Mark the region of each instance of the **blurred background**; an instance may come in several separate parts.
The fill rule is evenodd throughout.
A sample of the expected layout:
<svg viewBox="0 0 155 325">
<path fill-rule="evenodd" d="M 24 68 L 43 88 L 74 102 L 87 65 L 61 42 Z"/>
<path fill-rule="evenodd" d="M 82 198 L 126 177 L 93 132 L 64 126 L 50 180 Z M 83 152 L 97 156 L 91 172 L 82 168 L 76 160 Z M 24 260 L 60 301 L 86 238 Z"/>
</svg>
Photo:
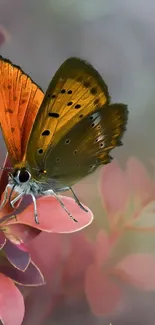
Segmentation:
<svg viewBox="0 0 155 325">
<path fill-rule="evenodd" d="M 76 56 L 88 60 L 100 73 L 108 86 L 112 102 L 120 102 L 128 104 L 129 116 L 127 131 L 123 139 L 124 146 L 114 150 L 112 155 L 124 169 L 131 156 L 137 157 L 147 169 L 148 174 L 153 175 L 153 169 L 150 163 L 154 157 L 155 119 L 155 10 L 155 4 L 153 0 L 142 1 L 138 0 L 77 0 L 49 0 L 45 1 L 37 0 L 0 0 L 0 54 L 9 59 L 14 63 L 20 66 L 37 83 L 45 90 L 54 73 L 65 59 L 70 56 Z M 76 324 L 83 323 L 92 324 L 115 325 L 142 324 L 153 325 L 155 316 L 154 307 L 155 296 L 153 292 L 142 293 L 126 287 L 127 293 L 115 312 L 95 314 L 85 297 L 81 296 L 77 298 L 72 293 L 54 307 L 56 298 L 50 297 L 46 290 L 37 288 L 31 293 L 28 289 L 25 295 L 27 310 L 24 324 Z M 104 198 L 99 185 L 104 181 L 101 177 L 101 170 L 75 186 L 76 192 L 80 199 L 91 208 L 97 221 L 87 230 L 85 236 L 93 241 L 101 227 L 105 231 L 107 222 L 103 205 Z M 146 252 L 145 244 L 147 241 L 147 251 L 153 253 L 155 241 L 153 232 L 141 235 L 137 232 L 130 238 L 131 233 L 126 235 L 128 248 L 130 253 L 130 244 L 134 237 L 135 247 L 138 240 L 139 251 Z M 43 311 L 44 317 L 37 319 L 38 310 L 42 306 L 41 302 L 35 302 L 37 290 L 45 290 L 44 295 L 50 303 L 47 312 Z M 1 136 L 0 148 L 1 152 L 1 165 L 5 156 L 5 147 Z M 125 242 L 123 237 L 116 255 L 120 252 Z M 38 256 L 40 252 L 36 252 L 34 243 L 33 254 Z M 51 241 L 51 246 L 54 239 L 48 236 L 47 240 Z M 136 175 L 136 168 L 134 164 L 134 175 Z M 51 286 L 51 291 L 57 290 Z M 117 188 L 117 183 L 113 186 Z"/>
</svg>

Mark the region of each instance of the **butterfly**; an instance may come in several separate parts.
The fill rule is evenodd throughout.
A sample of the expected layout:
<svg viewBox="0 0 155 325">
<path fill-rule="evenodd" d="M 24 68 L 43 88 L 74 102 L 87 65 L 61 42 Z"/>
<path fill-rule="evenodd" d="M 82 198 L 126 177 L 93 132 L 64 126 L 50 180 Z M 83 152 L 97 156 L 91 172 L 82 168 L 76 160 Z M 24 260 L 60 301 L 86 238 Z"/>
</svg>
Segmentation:
<svg viewBox="0 0 155 325">
<path fill-rule="evenodd" d="M 11 187 L 11 191 L 9 195 L 9 201 L 12 207 L 21 198 L 25 195 L 31 195 L 34 205 L 34 210 L 35 222 L 39 224 L 37 209 L 36 197 L 39 195 L 54 195 L 65 210 L 72 219 L 77 222 L 60 199 L 59 193 L 64 191 L 71 190 L 75 200 L 81 208 L 87 211 L 79 201 L 72 188 L 73 185 L 84 177 L 90 174 L 100 166 L 108 163 L 112 160 L 109 154 L 111 150 L 117 146 L 122 145 L 121 139 L 126 128 L 128 116 L 128 110 L 126 105 L 122 104 L 111 104 L 107 86 L 102 78 L 92 65 L 79 58 L 73 57 L 68 58 L 59 68 L 51 81 L 45 94 L 37 84 L 17 66 L 0 56 L 0 124 L 2 132 L 13 167 L 13 172 L 9 173 L 9 179 L 5 191 L 4 199 L 1 206 L 2 207 L 6 201 L 8 194 L 8 188 Z M 15 189 L 19 193 L 14 200 L 11 199 L 12 194 Z"/>
</svg>

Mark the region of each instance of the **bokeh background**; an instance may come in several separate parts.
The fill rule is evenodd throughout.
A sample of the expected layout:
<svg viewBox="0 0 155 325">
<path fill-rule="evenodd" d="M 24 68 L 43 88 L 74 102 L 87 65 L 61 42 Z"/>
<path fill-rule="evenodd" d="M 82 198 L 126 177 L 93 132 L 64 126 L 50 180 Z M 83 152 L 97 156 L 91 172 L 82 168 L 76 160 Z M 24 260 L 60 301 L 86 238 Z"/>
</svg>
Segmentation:
<svg viewBox="0 0 155 325">
<path fill-rule="evenodd" d="M 94 0 L 49 0 L 45 1 L 37 0 L 0 0 L 0 7 L 0 54 L 8 58 L 16 64 L 21 66 L 45 91 L 52 76 L 62 62 L 69 56 L 77 56 L 90 61 L 101 74 L 108 86 L 113 102 L 120 102 L 127 103 L 129 108 L 129 118 L 127 130 L 123 140 L 124 146 L 113 151 L 113 156 L 123 168 L 131 156 L 137 157 L 146 167 L 153 179 L 153 168 L 151 163 L 155 156 L 154 149 L 155 127 L 155 4 L 153 0 L 142 1 L 138 0 Z M 56 298 L 52 298 L 45 289 L 36 289 L 31 293 L 29 288 L 24 292 L 27 310 L 24 324 L 54 324 L 79 324 L 79 322 L 89 324 L 117 325 L 140 324 L 154 325 L 155 315 L 154 307 L 155 295 L 152 291 L 142 292 L 129 287 L 121 303 L 114 312 L 98 316 L 94 314 L 85 298 L 78 298 L 71 294 L 54 308 Z M 105 214 L 101 198 L 105 194 L 98 188 L 101 181 L 101 170 L 75 186 L 76 192 L 82 201 L 91 208 L 97 221 L 91 226 L 86 235 L 93 240 L 98 232 L 100 223 L 105 230 L 106 228 Z M 145 245 L 147 241 L 147 252 L 154 253 L 155 245 L 154 232 L 145 234 L 139 241 L 139 233 L 134 234 L 134 245 L 142 248 L 140 253 L 146 252 Z M 42 303 L 35 300 L 38 295 L 51 302 L 46 313 L 43 309 L 44 317 L 37 319 L 38 310 L 42 308 Z M 1 165 L 5 156 L 5 148 L 2 136 L 0 141 L 1 159 Z M 51 261 L 54 248 L 52 244 L 54 240 L 51 235 L 47 239 L 51 245 L 49 261 Z M 132 241 L 127 233 L 128 247 Z M 120 245 L 120 252 L 124 244 L 124 238 Z M 39 260 L 41 264 L 41 254 L 45 254 L 42 248 Z M 39 248 L 37 253 L 34 244 L 34 252 L 39 255 Z M 44 297 L 40 291 L 44 290 Z M 118 187 L 122 186 L 118 182 Z"/>
</svg>

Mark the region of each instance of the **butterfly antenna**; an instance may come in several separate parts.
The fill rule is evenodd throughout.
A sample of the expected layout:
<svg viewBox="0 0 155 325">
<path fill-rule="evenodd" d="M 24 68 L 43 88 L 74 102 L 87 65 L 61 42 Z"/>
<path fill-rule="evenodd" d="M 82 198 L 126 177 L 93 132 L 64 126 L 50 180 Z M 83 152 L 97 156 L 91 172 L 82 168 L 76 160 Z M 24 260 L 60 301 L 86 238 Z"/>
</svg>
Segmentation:
<svg viewBox="0 0 155 325">
<path fill-rule="evenodd" d="M 13 167 L 0 167 L 0 170 L 13 170 Z"/>
</svg>

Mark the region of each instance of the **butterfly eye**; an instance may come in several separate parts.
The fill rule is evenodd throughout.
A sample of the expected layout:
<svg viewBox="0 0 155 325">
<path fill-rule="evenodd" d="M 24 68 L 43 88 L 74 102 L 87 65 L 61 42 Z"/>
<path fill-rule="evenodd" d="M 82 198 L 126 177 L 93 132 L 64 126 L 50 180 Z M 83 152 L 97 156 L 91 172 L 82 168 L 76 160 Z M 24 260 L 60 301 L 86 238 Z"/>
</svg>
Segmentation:
<svg viewBox="0 0 155 325">
<path fill-rule="evenodd" d="M 23 183 L 27 182 L 31 177 L 31 175 L 27 170 L 23 169 L 21 169 L 18 175 L 19 179 L 20 182 Z"/>
</svg>

